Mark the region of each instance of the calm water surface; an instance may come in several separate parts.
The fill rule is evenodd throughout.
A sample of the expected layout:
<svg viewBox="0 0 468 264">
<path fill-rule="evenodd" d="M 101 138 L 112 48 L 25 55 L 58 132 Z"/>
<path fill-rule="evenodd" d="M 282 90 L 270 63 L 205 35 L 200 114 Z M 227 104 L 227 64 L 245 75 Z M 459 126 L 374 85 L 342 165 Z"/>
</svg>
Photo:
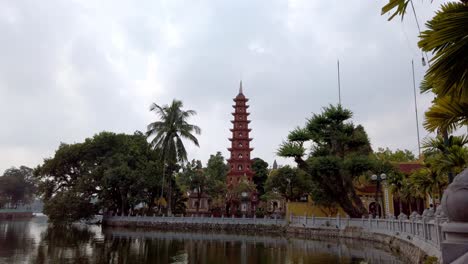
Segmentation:
<svg viewBox="0 0 468 264">
<path fill-rule="evenodd" d="M 0 263 L 126 263 L 224 263 L 295 263 L 299 264 L 312 263 L 403 263 L 399 257 L 384 249 L 372 244 L 359 241 L 342 241 L 334 240 L 320 241 L 291 238 L 254 235 L 203 233 L 159 232 L 144 230 L 118 229 L 102 229 L 98 226 L 88 226 L 82 225 L 71 228 L 52 228 L 48 226 L 46 217 L 36 217 L 28 221 L 0 221 Z"/>
</svg>

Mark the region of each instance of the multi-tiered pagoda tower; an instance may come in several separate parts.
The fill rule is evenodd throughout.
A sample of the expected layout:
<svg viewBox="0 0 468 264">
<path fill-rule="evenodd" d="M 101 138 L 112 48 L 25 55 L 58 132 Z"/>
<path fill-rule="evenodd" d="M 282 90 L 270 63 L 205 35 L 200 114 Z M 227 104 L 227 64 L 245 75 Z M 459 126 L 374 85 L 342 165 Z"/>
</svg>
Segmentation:
<svg viewBox="0 0 468 264">
<path fill-rule="evenodd" d="M 227 210 L 229 214 L 241 213 L 250 215 L 254 212 L 257 200 L 256 191 L 244 192 L 241 193 L 240 197 L 233 197 L 232 192 L 242 180 L 252 183 L 253 179 L 254 173 L 251 169 L 252 162 L 251 155 L 252 148 L 250 147 L 250 143 L 253 139 L 248 137 L 250 131 L 249 126 L 250 120 L 248 120 L 249 113 L 247 111 L 248 105 L 246 104 L 248 100 L 244 95 L 242 89 L 242 83 L 241 81 L 238 95 L 233 99 L 235 103 L 233 106 L 235 110 L 232 114 L 234 116 L 233 125 L 233 129 L 230 129 L 232 133 L 232 138 L 228 138 L 231 142 L 231 147 L 227 149 L 230 151 L 230 158 L 227 160 L 230 167 L 227 177 L 227 186 L 229 191 L 227 205 Z"/>
</svg>

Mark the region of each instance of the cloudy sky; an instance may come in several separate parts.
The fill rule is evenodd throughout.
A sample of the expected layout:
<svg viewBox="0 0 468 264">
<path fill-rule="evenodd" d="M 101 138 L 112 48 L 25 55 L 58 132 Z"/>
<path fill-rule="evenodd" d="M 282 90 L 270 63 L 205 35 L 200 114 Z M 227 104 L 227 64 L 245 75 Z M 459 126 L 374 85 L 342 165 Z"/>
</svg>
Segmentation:
<svg viewBox="0 0 468 264">
<path fill-rule="evenodd" d="M 189 158 L 201 159 L 205 163 L 210 154 L 221 150 L 226 157 L 233 99 L 238 92 L 239 80 L 243 80 L 245 95 L 250 98 L 254 157 L 261 157 L 271 164 L 275 158 L 282 164 L 290 162 L 276 157 L 275 152 L 289 131 L 326 105 L 338 102 L 336 60 L 340 58 L 343 105 L 354 112 L 354 122 L 365 125 L 374 147 L 404 148 L 417 152 L 411 69 L 411 59 L 415 60 L 416 82 L 421 79 L 425 69 L 421 64 L 421 54 L 417 47 L 417 29 L 411 12 L 402 23 L 399 19 L 387 23 L 387 16 L 380 16 L 380 8 L 387 0 L 373 1 L 264 0 L 208 1 L 150 0 L 144 1 L 88 0 L 70 1 L 0 0 L 0 114 L 2 125 L 0 131 L 0 170 L 21 165 L 36 166 L 46 157 L 50 157 L 61 142 L 79 142 L 103 130 L 130 133 L 144 129 L 156 117 L 148 111 L 150 103 L 167 104 L 174 98 L 182 100 L 186 108 L 196 110 L 199 114 L 191 121 L 201 126 L 200 149 L 188 144 Z M 438 6 L 427 1 L 414 1 L 420 22 L 426 21 Z M 431 100 L 432 95 L 417 95 L 420 121 Z M 428 133 L 421 128 L 421 138 Z"/>
</svg>

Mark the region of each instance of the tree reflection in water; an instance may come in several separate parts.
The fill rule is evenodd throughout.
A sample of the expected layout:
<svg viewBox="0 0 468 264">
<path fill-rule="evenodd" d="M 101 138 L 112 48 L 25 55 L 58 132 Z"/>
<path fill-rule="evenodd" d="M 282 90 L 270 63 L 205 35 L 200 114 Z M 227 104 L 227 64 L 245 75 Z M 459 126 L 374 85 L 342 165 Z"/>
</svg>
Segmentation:
<svg viewBox="0 0 468 264">
<path fill-rule="evenodd" d="M 0 263 L 4 259 L 12 263 L 21 262 L 24 256 L 34 249 L 34 240 L 30 233 L 30 224 L 28 220 L 20 220 L 15 222 L 11 221 L 0 221 Z"/>
<path fill-rule="evenodd" d="M 35 258 L 33 262 L 38 264 L 47 263 L 90 263 L 90 254 L 93 250 L 93 240 L 96 234 L 94 232 L 83 226 L 50 226 L 41 234 L 41 238 L 36 250 Z"/>
<path fill-rule="evenodd" d="M 391 264 L 402 263 L 395 255 L 369 243 L 337 240 L 320 241 L 306 240 L 295 238 L 260 236 L 233 234 L 165 232 L 111 228 L 105 229 L 95 226 L 76 225 L 69 227 L 57 227 L 47 226 L 47 221 L 30 225 L 26 222 L 0 222 L 0 263 L 35 263 L 39 264 L 54 263 L 95 263 L 99 264 L 108 263 L 122 264 L 141 263 L 211 263 L 215 264 L 222 263 L 231 264 L 240 263 L 360 263 L 365 259 L 365 263 L 387 263 Z"/>
</svg>

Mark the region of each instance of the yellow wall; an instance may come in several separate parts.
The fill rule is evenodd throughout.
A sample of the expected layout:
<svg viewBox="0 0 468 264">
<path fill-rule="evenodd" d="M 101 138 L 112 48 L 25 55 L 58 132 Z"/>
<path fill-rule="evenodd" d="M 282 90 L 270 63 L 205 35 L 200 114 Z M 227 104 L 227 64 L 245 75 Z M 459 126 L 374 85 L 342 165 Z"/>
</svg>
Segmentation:
<svg viewBox="0 0 468 264">
<path fill-rule="evenodd" d="M 301 216 L 308 215 L 306 216 L 327 217 L 328 215 L 327 210 L 322 208 L 318 206 L 312 205 L 314 204 L 310 201 L 308 202 L 288 202 L 286 205 L 286 219 L 289 219 L 291 212 L 295 216 Z M 347 214 L 341 209 L 343 208 L 339 207 L 338 212 L 341 216 L 345 216 Z"/>
<path fill-rule="evenodd" d="M 393 194 L 389 189 L 388 193 L 389 197 L 388 201 L 389 199 L 388 203 L 389 201 L 389 210 L 392 215 L 394 215 L 395 211 L 393 199 Z"/>
</svg>

